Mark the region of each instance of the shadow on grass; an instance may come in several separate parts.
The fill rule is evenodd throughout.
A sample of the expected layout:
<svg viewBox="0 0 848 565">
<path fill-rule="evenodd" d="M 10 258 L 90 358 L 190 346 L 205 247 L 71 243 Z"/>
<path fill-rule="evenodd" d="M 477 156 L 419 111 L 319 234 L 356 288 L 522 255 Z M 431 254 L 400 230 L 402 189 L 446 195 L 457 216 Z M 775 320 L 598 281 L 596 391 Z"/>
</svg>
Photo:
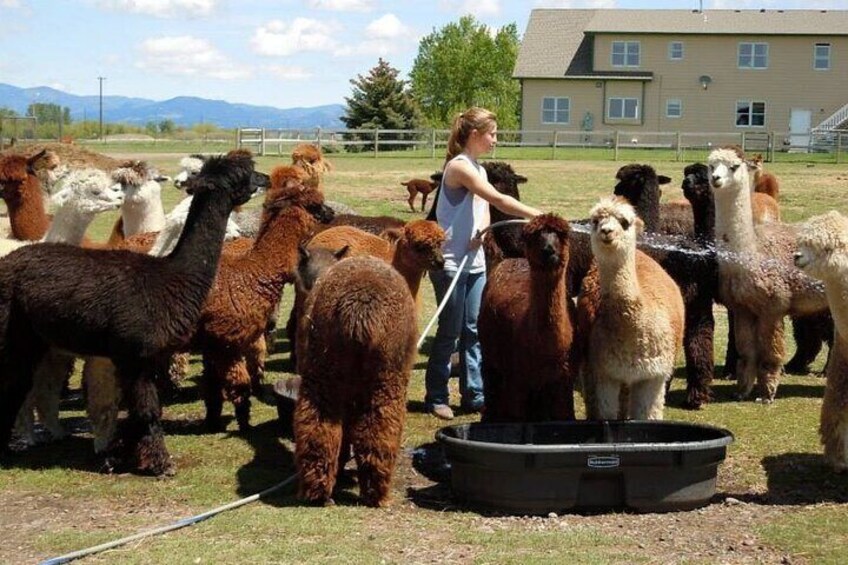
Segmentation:
<svg viewBox="0 0 848 565">
<path fill-rule="evenodd" d="M 815 504 L 825 502 L 848 503 L 848 481 L 844 474 L 837 474 L 828 466 L 821 453 L 786 453 L 767 457 L 761 460 L 767 476 L 768 493 L 766 503 L 777 505 Z"/>
<path fill-rule="evenodd" d="M 797 383 L 785 383 L 780 385 L 777 392 L 776 399 L 787 398 L 800 398 L 821 399 L 823 394 L 824 381 L 810 374 L 809 381 L 801 384 Z M 732 380 L 714 379 L 711 386 L 712 396 L 711 403 L 719 404 L 723 403 L 746 402 L 753 402 L 756 396 L 756 387 L 749 400 L 739 401 L 736 397 L 736 382 Z M 679 388 L 669 391 L 665 401 L 668 406 L 683 407 L 686 399 L 686 388 Z M 716 374 L 720 374 L 717 369 Z"/>
<path fill-rule="evenodd" d="M 87 418 L 81 417 L 61 418 L 62 424 L 69 433 L 67 437 L 57 441 L 43 443 L 24 449 L 13 443 L 11 451 L 5 455 L 2 464 L 2 468 L 11 468 L 31 470 L 42 470 L 58 468 L 95 473 L 99 473 L 104 463 L 104 458 L 94 453 L 91 439 L 75 435 L 90 432 L 90 426 Z M 46 440 L 49 436 L 41 426 L 36 426 L 37 438 Z"/>
</svg>

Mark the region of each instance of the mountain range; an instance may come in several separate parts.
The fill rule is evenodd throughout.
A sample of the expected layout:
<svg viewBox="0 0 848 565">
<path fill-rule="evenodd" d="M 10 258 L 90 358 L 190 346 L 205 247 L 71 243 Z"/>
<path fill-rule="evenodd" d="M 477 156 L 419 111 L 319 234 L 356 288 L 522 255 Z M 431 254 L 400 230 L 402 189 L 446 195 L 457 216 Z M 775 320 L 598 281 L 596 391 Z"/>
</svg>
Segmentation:
<svg viewBox="0 0 848 565">
<path fill-rule="evenodd" d="M 123 123 L 142 127 L 149 122 L 157 123 L 168 119 L 181 126 L 189 126 L 200 123 L 210 123 L 222 128 L 249 127 L 284 128 L 302 129 L 319 127 L 324 128 L 342 128 L 341 116 L 345 114 L 345 106 L 340 104 L 282 109 L 274 107 L 231 103 L 220 100 L 181 96 L 162 101 L 120 96 L 104 95 L 102 99 L 104 123 Z M 48 87 L 22 88 L 0 82 L 0 108 L 6 107 L 24 116 L 29 105 L 33 103 L 50 103 L 69 108 L 72 121 L 99 120 L 100 96 L 79 96 Z"/>
</svg>

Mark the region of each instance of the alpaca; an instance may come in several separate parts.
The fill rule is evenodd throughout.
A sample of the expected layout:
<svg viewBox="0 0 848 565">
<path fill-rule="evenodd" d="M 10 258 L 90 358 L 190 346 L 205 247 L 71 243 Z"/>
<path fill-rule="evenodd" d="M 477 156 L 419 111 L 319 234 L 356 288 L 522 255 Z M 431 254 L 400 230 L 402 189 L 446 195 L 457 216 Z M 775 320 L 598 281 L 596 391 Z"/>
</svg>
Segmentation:
<svg viewBox="0 0 848 565">
<path fill-rule="evenodd" d="M 97 214 L 117 209 L 124 201 L 124 193 L 120 186 L 113 185 L 109 176 L 98 169 L 81 169 L 71 172 L 64 180 L 62 189 L 51 197 L 52 203 L 58 207 L 55 216 L 43 241 L 78 245 L 82 242 L 86 229 Z M 15 432 L 29 446 L 36 444 L 33 415 L 36 411 L 53 440 L 64 436 L 64 431 L 59 421 L 59 400 L 63 384 L 73 369 L 74 356 L 55 349 L 50 349 L 34 372 L 32 389 L 18 415 Z"/>
<path fill-rule="evenodd" d="M 438 184 L 432 180 L 414 178 L 407 181 L 399 183 L 403 186 L 405 186 L 409 195 L 408 199 L 408 203 L 412 212 L 416 212 L 414 204 L 416 198 L 418 194 L 422 194 L 421 211 L 424 212 L 428 195 L 438 187 Z"/>
<path fill-rule="evenodd" d="M 482 368 L 486 409 L 483 414 L 483 422 L 526 422 L 574 419 L 573 387 L 576 362 L 572 357 L 575 321 L 575 307 L 566 292 L 565 275 L 568 259 L 568 240 L 570 228 L 568 222 L 551 213 L 536 217 L 524 226 L 523 235 L 526 259 L 507 259 L 500 263 L 488 277 L 484 290 L 478 324 L 483 358 Z"/>
<path fill-rule="evenodd" d="M 826 383 L 821 412 L 819 432 L 826 461 L 838 472 L 848 472 L 848 218 L 835 211 L 808 219 L 799 231 L 797 238 L 798 248 L 794 256 L 795 265 L 811 276 L 823 281 L 828 302 L 835 324 L 835 335 L 830 357 L 826 369 Z"/>
<path fill-rule="evenodd" d="M 379 235 L 387 230 L 394 229 L 402 229 L 406 223 L 405 221 L 400 219 L 389 216 L 365 216 L 354 214 L 341 214 L 335 216 L 333 220 L 327 224 L 320 227 L 319 231 L 339 226 L 350 226 L 375 235 Z"/>
<path fill-rule="evenodd" d="M 253 161 L 248 155 L 240 154 L 211 158 L 192 183 L 196 195 L 186 228 L 173 253 L 163 259 L 125 251 L 88 249 L 49 243 L 23 247 L 0 260 L 0 422 L 0 450 L 7 448 L 13 421 L 32 384 L 33 371 L 49 346 L 84 355 L 110 357 L 117 367 L 129 412 L 116 449 L 117 463 L 130 463 L 138 472 L 162 475 L 173 471 L 160 424 L 161 412 L 155 385 L 156 361 L 181 346 L 195 326 L 217 269 L 226 218 L 234 207 L 250 199 Z"/>
<path fill-rule="evenodd" d="M 741 152 L 735 148 L 722 148 L 711 151 L 708 161 L 716 209 L 715 226 L 719 271 L 719 297 L 732 313 L 736 347 L 739 357 L 736 368 L 738 398 L 747 398 L 757 384 L 761 400 L 772 403 L 776 394 L 784 354 L 783 319 L 786 315 L 795 316 L 821 313 L 827 310 L 827 302 L 822 285 L 794 267 L 790 259 L 795 245 L 794 228 L 780 223 L 754 224 L 752 218 L 749 166 Z"/>
<path fill-rule="evenodd" d="M 308 502 L 327 505 L 331 503 L 344 444 L 352 446 L 357 468 L 361 499 L 368 506 L 380 507 L 388 504 L 391 480 L 400 447 L 406 412 L 407 388 L 415 355 L 417 323 L 414 302 L 403 277 L 384 261 L 369 257 L 352 257 L 334 264 L 316 283 L 309 295 L 298 331 L 298 342 L 303 352 L 298 363 L 302 379 L 293 417 L 296 463 L 300 477 L 299 496 Z"/>
<path fill-rule="evenodd" d="M 51 151 L 44 150 L 29 157 L 18 154 L 0 156 L 0 194 L 5 202 L 8 210 L 12 237 L 18 240 L 36 241 L 45 236 L 50 224 L 50 216 L 46 213 L 45 202 L 46 194 L 42 191 L 40 177 L 59 165 L 58 157 Z"/>
<path fill-rule="evenodd" d="M 762 154 L 756 154 L 751 158 L 751 163 L 753 167 L 753 190 L 757 193 L 765 194 L 777 201 L 779 200 L 779 182 L 776 176 L 771 173 L 765 172 L 763 166 L 763 158 Z"/>
<path fill-rule="evenodd" d="M 125 194 L 125 202 L 121 209 L 121 214 L 114 227 L 108 246 L 115 247 L 117 242 L 131 235 L 148 232 L 158 232 L 165 227 L 166 218 L 161 198 L 161 187 L 158 181 L 158 174 L 146 162 L 134 160 L 125 162 L 111 172 L 111 179 L 122 187 Z"/>
<path fill-rule="evenodd" d="M 682 344 L 684 328 L 684 309 L 683 298 L 677 285 L 658 263 L 636 248 L 637 229 L 640 223 L 632 206 L 622 199 L 611 198 L 602 200 L 591 211 L 591 247 L 597 263 L 586 277 L 578 302 L 578 321 L 584 352 L 581 372 L 587 415 L 590 419 L 615 419 L 621 415 L 635 419 L 663 419 L 666 384 L 673 372 L 676 355 Z M 629 407 L 618 406 L 623 385 L 629 388 Z"/>
</svg>

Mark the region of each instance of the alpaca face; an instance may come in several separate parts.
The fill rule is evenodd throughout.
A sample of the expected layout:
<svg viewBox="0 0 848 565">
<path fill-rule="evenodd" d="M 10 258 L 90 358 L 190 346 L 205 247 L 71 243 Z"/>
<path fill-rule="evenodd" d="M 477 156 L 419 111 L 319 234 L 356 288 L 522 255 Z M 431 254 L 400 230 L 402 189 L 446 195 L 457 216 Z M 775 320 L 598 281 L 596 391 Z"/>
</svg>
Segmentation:
<svg viewBox="0 0 848 565">
<path fill-rule="evenodd" d="M 328 268 L 347 256 L 351 247 L 345 246 L 336 251 L 324 248 L 317 247 L 310 249 L 301 243 L 298 247 L 299 260 L 296 272 L 296 283 L 301 291 L 308 292 L 312 289 L 317 280 Z"/>
<path fill-rule="evenodd" d="M 536 217 L 522 229 L 522 236 L 526 257 L 532 268 L 553 269 L 563 267 L 567 264 L 569 256 L 568 240 L 570 227 L 567 221 L 554 214 L 544 214 Z"/>
<path fill-rule="evenodd" d="M 616 196 L 622 196 L 635 206 L 641 201 L 643 195 L 647 195 L 650 201 L 658 201 L 661 196 L 659 185 L 667 184 L 671 181 L 669 177 L 657 174 L 653 167 L 648 165 L 631 164 L 621 167 L 616 174 L 617 183 L 613 192 Z"/>
<path fill-rule="evenodd" d="M 241 152 L 233 151 L 226 155 L 210 157 L 204 164 L 200 172 L 195 176 L 187 181 L 186 190 L 189 194 L 195 194 L 200 195 L 206 192 L 224 190 L 230 198 L 231 204 L 237 206 L 246 203 L 251 197 L 258 187 L 268 187 L 270 178 L 266 174 L 255 172 L 253 158 Z"/>
<path fill-rule="evenodd" d="M 795 265 L 811 276 L 822 280 L 833 277 L 844 278 L 848 272 L 848 219 L 837 211 L 832 211 L 825 214 L 810 218 L 802 227 L 797 236 L 797 244 L 798 248 L 793 257 Z"/>
<path fill-rule="evenodd" d="M 444 259 L 442 248 L 445 238 L 444 230 L 434 222 L 426 220 L 418 220 L 409 223 L 404 228 L 398 245 L 403 246 L 412 252 L 415 264 L 423 267 L 428 270 L 444 268 Z"/>
<path fill-rule="evenodd" d="M 684 178 L 682 182 L 682 189 L 686 198 L 690 203 L 707 201 L 711 197 L 710 190 L 710 183 L 709 170 L 706 165 L 699 163 L 695 163 L 684 168 Z"/>
<path fill-rule="evenodd" d="M 84 214 L 95 214 L 119 208 L 124 200 L 124 193 L 122 184 L 114 184 L 109 175 L 98 169 L 85 169 L 72 172 L 64 181 L 64 187 L 50 199 L 55 206 L 71 206 L 77 211 Z"/>
<path fill-rule="evenodd" d="M 179 164 L 181 171 L 174 177 L 173 182 L 178 189 L 183 189 L 187 180 L 199 173 L 205 161 L 205 157 L 201 155 L 195 154 L 181 159 Z"/>
<path fill-rule="evenodd" d="M 491 161 L 483 163 L 483 166 L 487 172 L 488 181 L 500 192 L 511 196 L 520 200 L 520 195 L 518 185 L 527 182 L 527 178 L 521 175 L 516 174 L 513 169 L 508 163 L 500 161 Z"/>
<path fill-rule="evenodd" d="M 709 156 L 708 161 L 710 176 L 710 181 L 713 188 L 717 190 L 735 188 L 738 190 L 749 187 L 749 178 L 747 166 L 742 156 L 737 150 L 723 148 L 712 151 Z"/>
<path fill-rule="evenodd" d="M 609 252 L 617 252 L 623 249 L 635 248 L 636 238 L 636 213 L 631 205 L 619 199 L 604 199 L 592 209 L 590 214 L 591 236 L 591 243 L 593 251 L 596 255 Z"/>
</svg>

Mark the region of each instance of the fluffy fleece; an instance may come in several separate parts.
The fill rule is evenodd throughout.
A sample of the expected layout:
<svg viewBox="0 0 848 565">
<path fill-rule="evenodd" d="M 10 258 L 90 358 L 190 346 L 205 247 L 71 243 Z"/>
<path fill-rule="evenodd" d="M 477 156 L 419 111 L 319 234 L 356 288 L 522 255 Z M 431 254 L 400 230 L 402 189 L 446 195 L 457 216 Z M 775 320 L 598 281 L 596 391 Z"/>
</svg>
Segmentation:
<svg viewBox="0 0 848 565">
<path fill-rule="evenodd" d="M 349 443 L 356 461 L 361 499 L 369 506 L 385 506 L 389 501 L 391 479 L 399 452 L 406 413 L 407 387 L 414 358 L 417 327 L 415 305 L 406 283 L 399 273 L 383 261 L 368 257 L 353 257 L 334 264 L 316 283 L 305 304 L 305 315 L 300 323 L 298 341 L 303 352 L 298 363 L 302 379 L 293 419 L 296 462 L 300 477 L 299 496 L 308 502 L 330 505 L 344 447 Z"/>
<path fill-rule="evenodd" d="M 819 431 L 826 461 L 838 472 L 848 472 L 848 218 L 835 211 L 808 219 L 799 232 L 797 240 L 798 248 L 794 257 L 795 264 L 810 275 L 824 282 L 828 302 L 835 324 L 835 336 L 826 370 L 826 383 L 820 419 Z"/>
<path fill-rule="evenodd" d="M 29 157 L 18 154 L 0 155 L 0 193 L 7 206 L 12 237 L 17 240 L 36 241 L 44 237 L 49 227 L 51 219 L 46 211 L 45 202 L 46 194 L 42 189 L 40 178 L 48 176 L 48 171 L 59 167 L 58 157 L 51 151 L 44 150 Z"/>
<path fill-rule="evenodd" d="M 638 419 L 663 419 L 666 384 L 672 374 L 677 354 L 682 344 L 684 328 L 684 304 L 678 286 L 656 261 L 636 249 L 638 219 L 632 206 L 622 199 L 603 199 L 591 211 L 591 246 L 596 261 L 583 283 L 583 289 L 578 299 L 578 323 L 583 342 L 581 375 L 587 414 L 590 419 L 614 419 L 618 417 Z M 629 406 L 621 406 L 619 402 L 623 386 L 629 387 Z"/>
<path fill-rule="evenodd" d="M 572 356 L 575 321 L 574 305 L 566 291 L 565 274 L 569 256 L 568 243 L 569 223 L 553 214 L 539 215 L 525 226 L 522 233 L 526 259 L 507 259 L 499 263 L 487 279 L 483 294 L 478 326 L 483 359 L 482 369 L 486 407 L 482 417 L 485 422 L 524 422 L 574 419 L 573 387 L 576 363 Z"/>
</svg>

